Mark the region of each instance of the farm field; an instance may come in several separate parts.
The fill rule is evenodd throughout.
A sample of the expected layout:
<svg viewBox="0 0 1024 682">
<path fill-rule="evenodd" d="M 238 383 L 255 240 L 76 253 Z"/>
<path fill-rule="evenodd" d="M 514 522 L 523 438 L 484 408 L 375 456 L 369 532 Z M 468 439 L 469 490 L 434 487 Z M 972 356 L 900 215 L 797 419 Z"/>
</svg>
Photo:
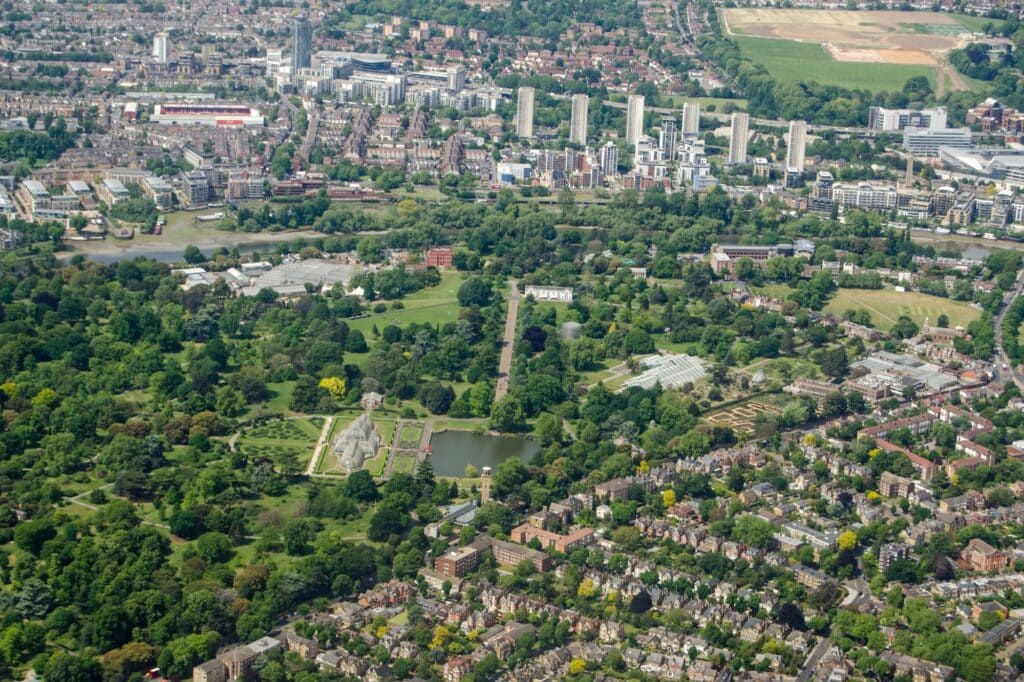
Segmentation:
<svg viewBox="0 0 1024 682">
<path fill-rule="evenodd" d="M 877 91 L 900 89 L 908 78 L 924 75 L 939 90 L 967 90 L 976 86 L 945 63 L 944 55 L 965 42 L 972 30 L 978 30 L 984 23 L 973 17 L 934 12 L 849 11 L 757 8 L 729 8 L 721 11 L 724 29 L 753 61 L 763 64 L 777 79 L 815 81 L 823 84 Z"/>
<path fill-rule="evenodd" d="M 825 308 L 825 311 L 841 317 L 846 309 L 865 309 L 870 313 L 875 327 L 887 332 L 901 315 L 907 315 L 919 326 L 927 320 L 934 325 L 940 314 L 946 314 L 952 327 L 965 327 L 980 316 L 980 311 L 964 303 L 916 292 L 897 292 L 891 289 L 871 290 L 849 289 L 839 289 L 834 297 Z"/>
<path fill-rule="evenodd" d="M 836 61 L 820 44 L 757 37 L 737 36 L 733 39 L 739 44 L 744 54 L 756 63 L 764 66 L 772 76 L 781 81 L 805 81 L 852 89 L 864 89 L 876 92 L 901 90 L 908 79 L 919 76 L 926 77 L 934 89 L 936 82 L 936 69 L 933 65 L 872 63 Z"/>
</svg>

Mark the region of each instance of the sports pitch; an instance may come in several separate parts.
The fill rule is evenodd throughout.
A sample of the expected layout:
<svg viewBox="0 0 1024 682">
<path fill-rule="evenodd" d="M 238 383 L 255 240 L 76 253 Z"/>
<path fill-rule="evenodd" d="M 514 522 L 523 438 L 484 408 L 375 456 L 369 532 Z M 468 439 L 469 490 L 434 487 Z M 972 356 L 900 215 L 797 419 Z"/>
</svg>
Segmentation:
<svg viewBox="0 0 1024 682">
<path fill-rule="evenodd" d="M 936 325 L 939 315 L 945 314 L 948 318 L 951 327 L 965 327 L 980 316 L 980 311 L 964 303 L 916 292 L 900 292 L 890 289 L 871 290 L 851 289 L 839 289 L 834 297 L 825 308 L 825 312 L 841 317 L 847 309 L 863 309 L 868 311 L 876 328 L 888 331 L 901 315 L 907 315 L 920 327 L 927 321 L 932 325 Z"/>
<path fill-rule="evenodd" d="M 933 12 L 850 11 L 756 8 L 729 8 L 720 11 L 725 32 L 738 42 L 746 55 L 781 80 L 815 81 L 823 84 L 876 91 L 899 89 L 911 77 L 924 76 L 941 90 L 947 82 L 952 90 L 967 89 L 970 84 L 945 63 L 945 53 L 966 43 L 977 22 L 976 18 Z"/>
</svg>

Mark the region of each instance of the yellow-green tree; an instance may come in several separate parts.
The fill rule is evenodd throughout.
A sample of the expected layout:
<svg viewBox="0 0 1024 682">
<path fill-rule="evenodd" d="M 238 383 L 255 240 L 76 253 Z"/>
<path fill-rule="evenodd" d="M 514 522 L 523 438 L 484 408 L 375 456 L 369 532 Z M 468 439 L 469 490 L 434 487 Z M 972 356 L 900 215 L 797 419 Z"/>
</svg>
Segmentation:
<svg viewBox="0 0 1024 682">
<path fill-rule="evenodd" d="M 434 630 L 433 637 L 429 648 L 442 648 L 450 639 L 451 633 L 448 629 L 441 625 L 437 625 Z"/>
<path fill-rule="evenodd" d="M 662 501 L 665 507 L 670 507 L 676 503 L 676 496 L 674 490 L 669 489 L 661 492 Z"/>
<path fill-rule="evenodd" d="M 579 597 L 588 599 L 594 596 L 596 592 L 595 586 L 593 580 L 587 577 L 586 579 L 582 580 L 578 587 L 577 593 Z"/>
<path fill-rule="evenodd" d="M 570 663 L 569 669 L 570 675 L 577 675 L 581 673 L 585 670 L 585 662 L 580 659 L 572 659 Z"/>
<path fill-rule="evenodd" d="M 345 396 L 347 389 L 345 380 L 338 377 L 333 376 L 323 378 L 319 383 L 319 387 L 325 389 L 334 399 L 340 399 Z"/>
<path fill-rule="evenodd" d="M 59 396 L 53 389 L 47 388 L 42 388 L 31 400 L 31 402 L 34 407 L 50 407 L 59 401 Z"/>
<path fill-rule="evenodd" d="M 851 531 L 845 531 L 838 537 L 838 547 L 842 550 L 852 550 L 856 548 L 858 544 L 858 538 L 855 532 Z"/>
</svg>

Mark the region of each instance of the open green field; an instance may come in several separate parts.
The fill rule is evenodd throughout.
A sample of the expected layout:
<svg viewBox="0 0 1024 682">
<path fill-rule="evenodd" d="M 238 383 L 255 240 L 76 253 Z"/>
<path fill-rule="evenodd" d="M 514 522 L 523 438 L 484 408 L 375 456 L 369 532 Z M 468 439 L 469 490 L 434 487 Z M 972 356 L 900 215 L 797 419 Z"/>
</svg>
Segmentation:
<svg viewBox="0 0 1024 682">
<path fill-rule="evenodd" d="M 748 290 L 752 293 L 757 295 L 768 296 L 784 301 L 796 290 L 790 287 L 786 284 L 769 284 L 761 286 L 748 286 Z"/>
<path fill-rule="evenodd" d="M 920 326 L 927 320 L 934 325 L 940 314 L 947 314 L 951 327 L 965 327 L 980 316 L 980 311 L 964 303 L 916 292 L 898 292 L 890 289 L 872 290 L 850 289 L 840 289 L 826 307 L 825 311 L 841 317 L 846 309 L 865 309 L 870 313 L 875 327 L 883 330 L 888 331 L 900 315 L 906 315 Z"/>
<path fill-rule="evenodd" d="M 934 89 L 936 80 L 936 68 L 927 65 L 850 62 L 837 61 L 819 44 L 780 39 L 745 36 L 732 36 L 745 55 L 755 63 L 763 65 L 773 77 L 781 81 L 800 82 L 814 82 L 851 89 L 865 89 L 873 92 L 894 91 L 901 90 L 908 79 L 918 76 L 925 76 Z"/>
<path fill-rule="evenodd" d="M 346 321 L 350 328 L 362 331 L 371 345 L 373 343 L 372 330 L 376 324 L 378 331 L 390 324 L 404 326 L 413 323 L 443 324 L 457 320 L 459 308 L 456 293 L 463 280 L 457 272 L 444 272 L 440 285 L 413 293 L 402 299 L 403 309 L 389 309 L 382 313 L 372 313 L 364 317 Z"/>
<path fill-rule="evenodd" d="M 1001 23 L 999 19 L 991 19 L 987 17 L 962 14 L 953 14 L 949 15 L 970 31 L 975 32 L 982 32 L 986 25 L 991 24 L 997 26 Z"/>
</svg>

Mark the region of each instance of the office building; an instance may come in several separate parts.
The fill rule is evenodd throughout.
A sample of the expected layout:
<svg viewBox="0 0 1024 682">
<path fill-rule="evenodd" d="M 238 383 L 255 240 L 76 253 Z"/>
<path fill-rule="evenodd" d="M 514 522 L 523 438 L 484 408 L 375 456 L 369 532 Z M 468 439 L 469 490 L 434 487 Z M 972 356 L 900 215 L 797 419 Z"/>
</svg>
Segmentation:
<svg viewBox="0 0 1024 682">
<path fill-rule="evenodd" d="M 613 142 L 609 141 L 600 149 L 600 165 L 605 176 L 618 176 L 618 167 L 619 153 L 617 145 Z"/>
<path fill-rule="evenodd" d="M 635 146 L 643 135 L 644 129 L 644 106 L 645 100 L 643 95 L 629 95 L 627 105 L 626 132 L 626 143 Z"/>
<path fill-rule="evenodd" d="M 802 173 L 805 167 L 806 137 L 807 126 L 805 121 L 791 121 L 789 125 L 789 133 L 787 143 L 786 170 L 789 173 Z"/>
<path fill-rule="evenodd" d="M 585 94 L 574 94 L 572 98 L 571 120 L 569 142 L 583 146 L 587 143 L 588 123 L 589 97 Z"/>
<path fill-rule="evenodd" d="M 169 41 L 169 37 L 167 31 L 157 33 L 154 37 L 153 44 L 152 55 L 156 62 L 164 64 L 168 63 Z"/>
<path fill-rule="evenodd" d="M 518 91 L 518 96 L 516 120 L 516 133 L 519 138 L 534 138 L 534 133 L 533 129 L 534 121 L 534 104 L 535 92 L 533 87 L 521 87 Z"/>
<path fill-rule="evenodd" d="M 749 135 L 749 115 L 745 113 L 737 113 L 732 113 L 730 130 L 729 147 L 727 162 L 729 164 L 737 164 L 746 162 L 748 141 Z"/>
<path fill-rule="evenodd" d="M 697 102 L 686 102 L 683 107 L 682 118 L 682 133 L 684 137 L 696 136 L 699 135 L 700 121 L 700 104 Z"/>
<path fill-rule="evenodd" d="M 881 107 L 871 107 L 869 111 L 869 118 L 868 127 L 879 131 L 896 131 L 911 127 L 934 129 L 944 129 L 947 125 L 947 111 L 945 107 L 918 110 L 906 109 L 888 109 Z"/>
<path fill-rule="evenodd" d="M 677 129 L 677 121 L 674 116 L 662 116 L 659 140 L 659 144 L 664 160 L 673 160 L 676 153 Z"/>
<path fill-rule="evenodd" d="M 299 69 L 306 68 L 310 68 L 311 64 L 312 38 L 312 29 L 307 15 L 300 15 L 294 20 L 293 27 L 292 66 L 293 74 Z"/>
<path fill-rule="evenodd" d="M 457 65 L 448 69 L 447 76 L 447 85 L 448 89 L 457 92 L 461 91 L 465 87 L 466 77 L 466 71 L 464 67 L 460 65 Z"/>
<path fill-rule="evenodd" d="M 903 148 L 915 156 L 923 156 L 934 157 L 939 155 L 939 149 L 943 147 L 953 149 L 970 149 L 972 144 L 971 128 L 954 128 L 946 129 L 920 128 L 911 126 L 904 129 Z"/>
</svg>

